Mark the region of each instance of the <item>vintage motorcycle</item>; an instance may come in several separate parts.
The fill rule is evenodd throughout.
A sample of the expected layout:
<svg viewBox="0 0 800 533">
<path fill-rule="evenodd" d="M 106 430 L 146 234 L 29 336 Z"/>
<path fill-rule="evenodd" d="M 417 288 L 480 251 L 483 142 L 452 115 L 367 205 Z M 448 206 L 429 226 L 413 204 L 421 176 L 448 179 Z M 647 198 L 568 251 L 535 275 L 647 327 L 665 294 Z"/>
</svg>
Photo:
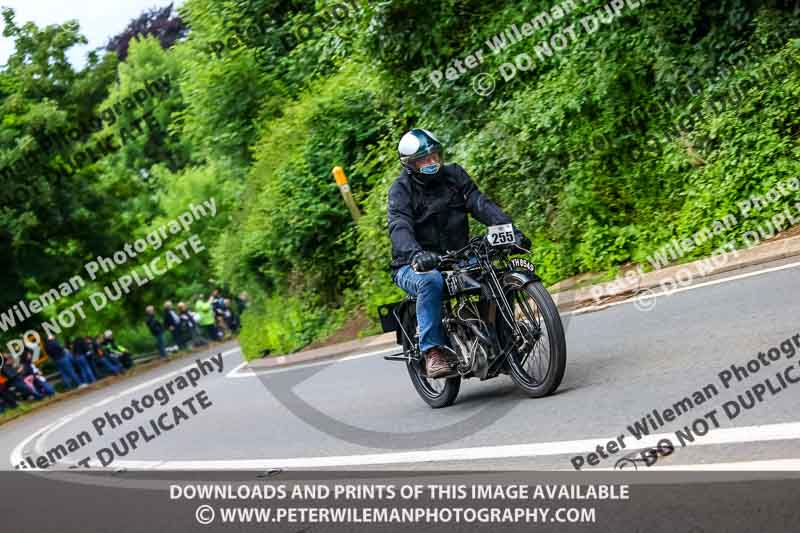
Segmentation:
<svg viewBox="0 0 800 533">
<path fill-rule="evenodd" d="M 401 353 L 385 356 L 387 360 L 404 362 L 414 386 L 421 398 L 434 409 L 453 404 L 458 394 L 462 378 L 490 379 L 502 374 L 509 374 L 518 387 L 531 397 L 542 397 L 552 394 L 560 385 L 566 367 L 566 344 L 563 326 L 556 305 L 536 274 L 534 265 L 523 258 L 509 256 L 527 251 L 517 245 L 512 225 L 489 226 L 486 236 L 473 237 L 464 248 L 442 255 L 439 267 L 445 282 L 445 294 L 442 313 L 444 330 L 449 339 L 453 363 L 450 374 L 436 379 L 428 379 L 424 359 L 420 351 L 416 315 L 416 299 L 408 295 L 403 301 L 380 306 L 378 312 L 384 332 L 396 332 L 397 342 L 404 349 Z"/>
</svg>

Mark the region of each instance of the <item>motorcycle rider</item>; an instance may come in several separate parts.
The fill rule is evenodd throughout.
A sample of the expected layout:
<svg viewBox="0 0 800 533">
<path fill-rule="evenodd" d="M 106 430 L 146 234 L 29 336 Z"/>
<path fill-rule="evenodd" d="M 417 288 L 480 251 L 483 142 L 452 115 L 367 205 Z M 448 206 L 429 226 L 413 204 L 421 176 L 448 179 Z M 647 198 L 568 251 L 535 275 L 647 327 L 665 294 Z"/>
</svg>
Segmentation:
<svg viewBox="0 0 800 533">
<path fill-rule="evenodd" d="M 425 359 L 428 378 L 442 377 L 450 373 L 449 349 L 442 325 L 441 311 L 444 291 L 443 277 L 438 269 L 440 254 L 465 247 L 469 239 L 468 213 L 487 226 L 513 223 L 511 218 L 489 199 L 481 193 L 465 170 L 457 164 L 444 164 L 442 145 L 432 133 L 423 129 L 412 129 L 403 136 L 398 146 L 399 158 L 404 168 L 390 188 L 388 196 L 388 225 L 392 247 L 392 278 L 395 284 L 409 294 L 416 297 L 416 311 L 419 328 L 419 345 Z M 523 249 L 530 250 L 531 242 L 515 227 L 516 241 Z"/>
</svg>

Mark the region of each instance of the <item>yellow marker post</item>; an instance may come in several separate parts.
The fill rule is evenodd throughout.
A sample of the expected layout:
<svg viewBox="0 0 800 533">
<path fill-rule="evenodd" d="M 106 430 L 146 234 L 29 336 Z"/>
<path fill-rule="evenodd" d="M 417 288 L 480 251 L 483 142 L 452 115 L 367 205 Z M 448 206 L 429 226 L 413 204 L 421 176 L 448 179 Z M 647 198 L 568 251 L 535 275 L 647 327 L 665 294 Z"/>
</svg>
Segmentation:
<svg viewBox="0 0 800 533">
<path fill-rule="evenodd" d="M 350 211 L 354 221 L 357 221 L 361 215 L 353 197 L 349 186 L 347 176 L 346 176 L 342 167 L 337 166 L 333 168 L 332 173 L 338 186 L 345 203 Z"/>
</svg>

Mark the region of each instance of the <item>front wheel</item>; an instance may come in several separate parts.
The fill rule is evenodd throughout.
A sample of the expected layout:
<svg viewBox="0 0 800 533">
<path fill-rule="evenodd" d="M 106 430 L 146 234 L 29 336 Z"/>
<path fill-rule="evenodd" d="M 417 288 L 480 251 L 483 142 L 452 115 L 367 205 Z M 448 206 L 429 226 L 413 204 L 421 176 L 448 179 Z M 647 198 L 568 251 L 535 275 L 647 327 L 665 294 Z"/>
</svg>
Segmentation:
<svg viewBox="0 0 800 533">
<path fill-rule="evenodd" d="M 516 346 L 507 357 L 511 377 L 517 386 L 529 396 L 535 398 L 547 396 L 556 391 L 562 380 L 566 365 L 566 342 L 562 323 L 556 306 L 546 289 L 540 282 L 530 282 L 518 287 L 509 287 L 508 300 L 514 312 L 514 316 L 523 338 L 516 342 Z"/>
</svg>

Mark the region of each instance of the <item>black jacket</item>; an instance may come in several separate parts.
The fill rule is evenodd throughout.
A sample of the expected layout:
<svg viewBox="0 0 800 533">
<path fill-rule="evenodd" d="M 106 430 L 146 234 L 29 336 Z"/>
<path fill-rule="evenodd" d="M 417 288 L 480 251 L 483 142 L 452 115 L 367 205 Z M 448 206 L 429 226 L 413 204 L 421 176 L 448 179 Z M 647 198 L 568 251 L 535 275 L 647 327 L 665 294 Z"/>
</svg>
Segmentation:
<svg viewBox="0 0 800 533">
<path fill-rule="evenodd" d="M 61 359 L 64 355 L 64 351 L 63 347 L 59 344 L 57 340 L 48 340 L 45 344 L 45 351 L 53 360 L 57 360 Z"/>
<path fill-rule="evenodd" d="M 158 321 L 154 315 L 148 315 L 146 319 L 146 323 L 151 332 L 152 336 L 158 336 L 164 332 L 164 326 Z"/>
<path fill-rule="evenodd" d="M 77 337 L 73 343 L 73 350 L 76 355 L 85 355 L 89 351 L 89 347 L 83 338 Z"/>
<path fill-rule="evenodd" d="M 485 225 L 509 224 L 512 220 L 498 206 L 481 193 L 463 168 L 454 164 L 444 166 L 436 177 L 423 185 L 405 169 L 390 187 L 388 198 L 388 225 L 392 246 L 392 270 L 393 274 L 402 266 L 410 263 L 414 253 L 423 250 L 440 253 L 461 248 L 466 245 L 469 239 L 468 213 Z"/>
<path fill-rule="evenodd" d="M 180 322 L 178 328 L 184 331 L 188 331 L 196 327 L 196 323 L 192 317 L 188 312 L 179 313 Z"/>
<path fill-rule="evenodd" d="M 178 314 L 174 309 L 168 310 L 165 309 L 163 315 L 163 323 L 166 328 L 170 328 L 177 327 L 180 322 L 180 318 Z"/>
<path fill-rule="evenodd" d="M 0 373 L 8 379 L 8 380 L 13 381 L 19 374 L 14 363 L 14 360 L 9 357 L 5 359 L 5 360 Z M 0 358 L 4 357 L 1 353 Z"/>
</svg>

